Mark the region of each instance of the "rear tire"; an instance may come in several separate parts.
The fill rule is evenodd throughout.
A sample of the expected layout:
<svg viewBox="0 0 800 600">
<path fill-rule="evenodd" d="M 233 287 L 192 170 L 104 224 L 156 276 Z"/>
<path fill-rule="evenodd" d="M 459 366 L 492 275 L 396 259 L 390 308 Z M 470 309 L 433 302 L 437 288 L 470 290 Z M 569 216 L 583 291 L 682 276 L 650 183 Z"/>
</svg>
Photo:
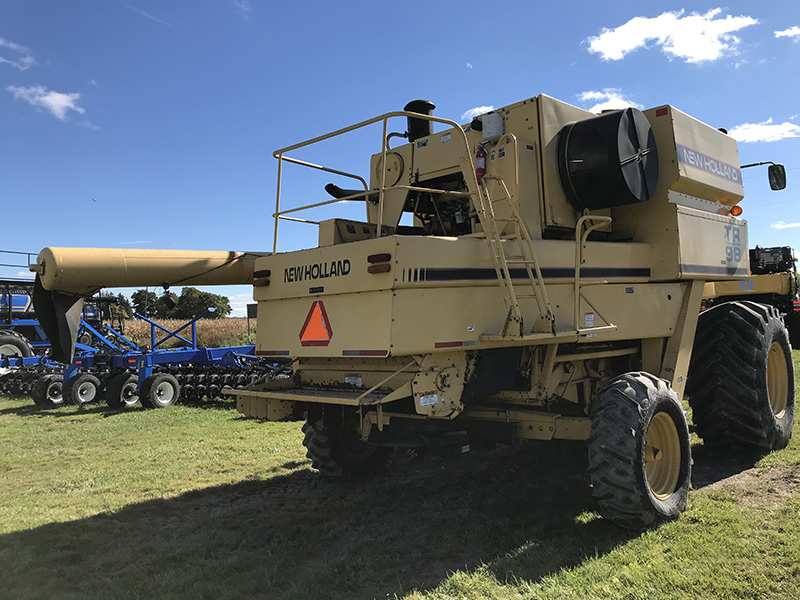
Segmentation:
<svg viewBox="0 0 800 600">
<path fill-rule="evenodd" d="M 105 392 L 105 399 L 108 406 L 112 408 L 122 408 L 132 406 L 139 402 L 139 397 L 137 391 L 138 380 L 137 376 L 129 373 L 123 373 L 113 377 L 107 384 Z"/>
<path fill-rule="evenodd" d="M 358 428 L 358 414 L 343 407 L 326 406 L 321 416 L 308 415 L 302 429 L 305 435 L 303 443 L 307 450 L 306 456 L 311 460 L 313 467 L 319 471 L 322 476 L 329 478 L 339 478 L 345 476 L 362 476 L 374 471 L 383 466 L 390 456 L 391 449 L 369 444 L 361 440 Z"/>
<path fill-rule="evenodd" d="M 707 444 L 763 452 L 784 448 L 790 440 L 794 421 L 794 369 L 787 331 L 777 309 L 771 306 L 742 301 L 720 304 L 700 314 L 687 383 L 687 390 L 697 433 Z"/>
<path fill-rule="evenodd" d="M 0 359 L 10 357 L 17 357 L 26 358 L 34 356 L 33 348 L 25 337 L 13 331 L 3 330 L 0 333 Z"/>
<path fill-rule="evenodd" d="M 88 373 L 84 373 L 71 378 L 63 387 L 62 394 L 65 402 L 76 405 L 81 405 L 93 402 L 99 397 L 100 383 L 99 379 L 93 375 Z"/>
<path fill-rule="evenodd" d="M 62 393 L 62 375 L 56 374 L 47 374 L 39 377 L 35 382 L 31 391 L 32 398 L 35 404 L 41 406 L 55 406 L 63 404 L 64 400 Z"/>
<path fill-rule="evenodd" d="M 593 488 L 603 516 L 626 528 L 641 529 L 662 521 L 675 518 L 686 508 L 691 479 L 691 459 L 690 438 L 685 416 L 676 394 L 666 381 L 644 372 L 634 372 L 619 376 L 600 392 L 592 410 L 591 433 L 588 444 L 589 472 Z"/>
<path fill-rule="evenodd" d="M 177 379 L 173 375 L 166 373 L 159 373 L 148 376 L 142 383 L 139 395 L 139 400 L 142 406 L 149 409 L 154 408 L 163 408 L 177 403 L 180 395 L 180 385 Z"/>
</svg>

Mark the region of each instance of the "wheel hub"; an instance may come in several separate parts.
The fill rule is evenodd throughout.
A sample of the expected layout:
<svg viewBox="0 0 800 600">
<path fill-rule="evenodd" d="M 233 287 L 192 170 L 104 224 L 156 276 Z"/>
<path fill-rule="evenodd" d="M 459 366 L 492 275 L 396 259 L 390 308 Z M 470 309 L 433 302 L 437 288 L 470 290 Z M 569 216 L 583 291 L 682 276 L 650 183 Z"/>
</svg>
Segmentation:
<svg viewBox="0 0 800 600">
<path fill-rule="evenodd" d="M 172 386 L 167 382 L 163 382 L 159 384 L 156 390 L 156 395 L 160 401 L 165 402 L 169 402 L 173 400 L 174 394 L 174 390 Z"/>
<path fill-rule="evenodd" d="M 769 349 L 767 360 L 767 388 L 771 409 L 776 418 L 781 419 L 786 411 L 788 400 L 788 368 L 784 352 L 781 346 L 778 342 L 773 342 Z"/>
<path fill-rule="evenodd" d="M 666 412 L 658 412 L 650 422 L 646 436 L 645 455 L 645 471 L 648 485 L 655 496 L 661 500 L 666 500 L 675 491 L 680 475 L 681 457 L 680 438 L 673 420 Z"/>
</svg>

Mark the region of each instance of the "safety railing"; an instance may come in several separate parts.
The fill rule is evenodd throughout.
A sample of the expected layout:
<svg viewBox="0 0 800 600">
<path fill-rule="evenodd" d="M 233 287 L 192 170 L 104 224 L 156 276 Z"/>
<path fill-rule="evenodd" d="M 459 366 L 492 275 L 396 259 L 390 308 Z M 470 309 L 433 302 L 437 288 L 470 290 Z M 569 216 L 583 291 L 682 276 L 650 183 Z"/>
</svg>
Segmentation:
<svg viewBox="0 0 800 600">
<path fill-rule="evenodd" d="M 473 204 L 478 205 L 482 201 L 474 196 L 481 194 L 475 173 L 475 166 L 467 137 L 462 126 L 451 120 L 424 114 L 406 111 L 394 111 L 276 151 L 272 154 L 278 161 L 276 205 L 274 214 L 273 254 L 277 252 L 279 224 L 281 220 L 318 224 L 318 222 L 287 215 L 344 201 L 362 200 L 366 202 L 371 196 L 377 194 L 378 216 L 375 237 L 383 235 L 384 198 L 387 191 L 393 190 L 420 191 L 453 196 L 473 196 Z M 367 181 L 358 175 L 291 157 L 287 153 L 364 128 L 377 123 L 382 123 L 381 165 L 386 165 L 386 157 L 389 147 L 388 120 L 400 117 L 411 118 L 440 123 L 451 127 L 463 144 L 464 150 L 460 163 L 469 192 L 457 192 L 410 185 L 400 185 L 386 186 L 386 167 L 381 167 L 381 183 L 376 190 L 370 190 Z M 359 182 L 364 191 L 325 201 L 288 209 L 281 210 L 281 199 L 283 168 L 283 162 L 290 163 L 350 178 Z"/>
</svg>

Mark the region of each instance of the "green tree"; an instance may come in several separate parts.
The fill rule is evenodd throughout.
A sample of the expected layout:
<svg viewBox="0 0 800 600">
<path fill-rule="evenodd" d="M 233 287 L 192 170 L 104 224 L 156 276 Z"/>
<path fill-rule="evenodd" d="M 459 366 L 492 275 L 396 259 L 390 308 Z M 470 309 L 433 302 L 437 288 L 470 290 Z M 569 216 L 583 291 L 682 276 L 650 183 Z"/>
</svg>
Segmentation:
<svg viewBox="0 0 800 600">
<path fill-rule="evenodd" d="M 133 314 L 133 310 L 130 301 L 124 294 L 120 293 L 117 296 L 117 306 L 119 307 L 122 317 L 127 319 L 132 318 Z"/>
<path fill-rule="evenodd" d="M 131 297 L 131 303 L 134 310 L 138 313 L 149 318 L 155 318 L 162 317 L 166 309 L 160 301 L 158 297 L 154 292 L 144 289 L 140 289 L 133 293 Z"/>
<path fill-rule="evenodd" d="M 120 293 L 116 295 L 103 289 L 99 295 L 101 300 L 100 303 L 103 319 L 124 319 L 131 318 L 133 314 L 133 310 L 127 297 Z"/>
<path fill-rule="evenodd" d="M 173 318 L 189 320 L 199 315 L 209 308 L 213 308 L 214 312 L 207 314 L 204 318 L 220 319 L 228 316 L 232 310 L 229 300 L 226 296 L 201 291 L 193 287 L 184 287 L 182 291 L 175 309 L 172 310 L 170 316 Z"/>
</svg>

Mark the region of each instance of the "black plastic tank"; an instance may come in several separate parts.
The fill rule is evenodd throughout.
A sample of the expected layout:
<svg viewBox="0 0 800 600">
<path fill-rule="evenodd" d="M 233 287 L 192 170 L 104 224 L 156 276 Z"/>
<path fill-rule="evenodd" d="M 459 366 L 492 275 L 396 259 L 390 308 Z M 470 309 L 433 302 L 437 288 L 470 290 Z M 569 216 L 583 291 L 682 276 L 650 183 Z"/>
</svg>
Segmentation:
<svg viewBox="0 0 800 600">
<path fill-rule="evenodd" d="M 626 108 L 567 125 L 559 132 L 557 145 L 558 175 L 567 200 L 578 212 L 587 209 L 594 210 L 648 201 L 653 196 L 658 180 L 658 156 L 654 136 L 648 121 L 642 112 L 634 108 Z"/>
</svg>

